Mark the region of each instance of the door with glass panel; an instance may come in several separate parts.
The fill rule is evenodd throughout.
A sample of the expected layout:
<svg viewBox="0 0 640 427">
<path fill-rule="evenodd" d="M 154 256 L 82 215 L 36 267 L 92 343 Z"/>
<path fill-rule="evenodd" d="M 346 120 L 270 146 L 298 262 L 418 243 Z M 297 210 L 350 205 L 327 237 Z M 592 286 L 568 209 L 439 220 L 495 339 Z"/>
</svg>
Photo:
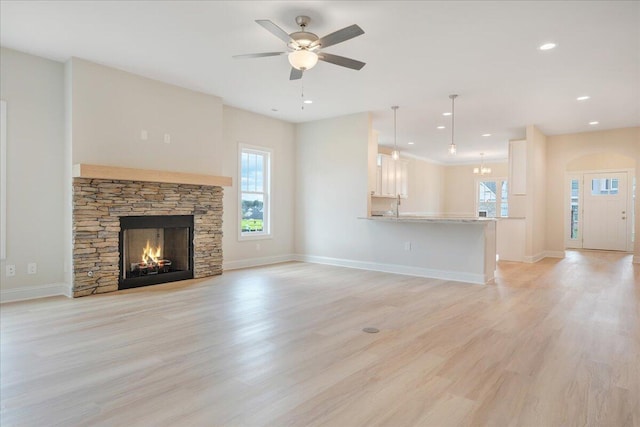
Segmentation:
<svg viewBox="0 0 640 427">
<path fill-rule="evenodd" d="M 584 173 L 584 190 L 583 197 L 584 201 L 583 230 L 583 248 L 588 249 L 617 250 L 623 251 L 627 249 L 628 230 L 627 223 L 630 219 L 628 206 L 627 177 L 627 172 L 618 172 L 614 173 Z"/>
</svg>

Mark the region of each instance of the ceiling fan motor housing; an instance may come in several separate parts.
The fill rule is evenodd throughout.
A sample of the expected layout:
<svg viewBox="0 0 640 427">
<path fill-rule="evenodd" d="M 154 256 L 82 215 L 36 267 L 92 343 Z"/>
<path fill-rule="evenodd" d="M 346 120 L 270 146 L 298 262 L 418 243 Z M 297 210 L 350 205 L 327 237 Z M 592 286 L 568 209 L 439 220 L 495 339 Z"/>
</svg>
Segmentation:
<svg viewBox="0 0 640 427">
<path fill-rule="evenodd" d="M 289 47 L 296 49 L 304 49 L 308 48 L 311 44 L 319 39 L 317 35 L 313 33 L 304 31 L 296 32 L 290 34 L 291 39 L 296 43 L 289 43 Z"/>
</svg>

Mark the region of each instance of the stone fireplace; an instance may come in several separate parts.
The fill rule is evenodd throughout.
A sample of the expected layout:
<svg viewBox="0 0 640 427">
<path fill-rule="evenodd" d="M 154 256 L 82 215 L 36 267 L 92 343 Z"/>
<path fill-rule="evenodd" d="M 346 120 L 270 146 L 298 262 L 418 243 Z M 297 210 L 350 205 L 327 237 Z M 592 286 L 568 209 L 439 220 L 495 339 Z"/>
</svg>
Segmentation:
<svg viewBox="0 0 640 427">
<path fill-rule="evenodd" d="M 97 169 L 84 168 L 91 172 L 74 171 L 73 190 L 73 297 L 114 291 L 130 287 L 153 284 L 160 275 L 167 274 L 176 280 L 205 277 L 222 274 L 222 204 L 223 190 L 221 185 L 206 185 L 144 181 L 145 178 L 160 180 L 184 181 L 184 176 L 191 178 L 190 174 L 173 174 L 168 178 L 159 177 L 155 174 L 112 173 L 130 170 L 120 168 L 92 167 Z M 157 252 L 158 242 L 162 240 L 163 245 L 170 244 L 170 248 L 164 248 L 164 255 L 168 249 L 174 259 L 164 256 L 162 247 L 154 262 L 151 258 L 143 260 L 142 253 L 148 239 L 150 248 Z M 158 226 L 157 222 L 171 217 L 183 217 L 178 220 L 193 224 L 185 237 L 184 232 L 173 230 L 190 226 Z M 140 229 L 129 237 L 129 242 L 121 242 L 120 237 L 124 234 L 122 224 L 131 224 L 133 220 L 133 226 L 123 228 Z M 142 179 L 106 179 L 101 176 L 125 177 L 131 176 Z M 140 226 L 145 217 L 151 220 L 151 225 Z M 139 252 L 140 256 L 131 257 L 128 251 Z M 230 185 L 230 178 L 225 178 L 222 185 Z M 190 257 L 186 262 L 183 258 L 185 250 Z M 196 179 L 188 179 L 185 181 L 203 181 Z M 135 245 L 126 250 L 128 244 Z M 185 245 L 181 252 L 177 249 Z M 140 264 L 136 270 L 134 263 Z"/>
</svg>

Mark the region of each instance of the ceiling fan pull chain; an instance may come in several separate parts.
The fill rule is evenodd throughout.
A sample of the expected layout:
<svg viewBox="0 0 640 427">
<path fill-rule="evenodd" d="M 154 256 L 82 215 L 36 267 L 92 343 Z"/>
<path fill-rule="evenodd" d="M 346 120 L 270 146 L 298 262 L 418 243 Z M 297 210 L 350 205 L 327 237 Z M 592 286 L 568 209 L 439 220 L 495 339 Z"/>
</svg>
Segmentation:
<svg viewBox="0 0 640 427">
<path fill-rule="evenodd" d="M 304 110 L 304 85 L 302 79 L 301 82 L 301 110 Z"/>
</svg>

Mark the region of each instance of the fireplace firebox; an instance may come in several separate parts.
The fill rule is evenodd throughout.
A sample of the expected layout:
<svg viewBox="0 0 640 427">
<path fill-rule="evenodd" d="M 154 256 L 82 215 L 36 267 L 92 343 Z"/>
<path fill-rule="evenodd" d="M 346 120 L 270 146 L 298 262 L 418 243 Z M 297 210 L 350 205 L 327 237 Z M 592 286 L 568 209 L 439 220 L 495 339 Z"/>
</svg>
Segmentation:
<svg viewBox="0 0 640 427">
<path fill-rule="evenodd" d="M 119 289 L 125 289 L 194 278 L 194 265 L 193 261 L 194 219 L 193 215 L 164 215 L 162 216 L 138 216 L 120 217 L 120 236 L 119 240 L 120 262 Z"/>
</svg>

